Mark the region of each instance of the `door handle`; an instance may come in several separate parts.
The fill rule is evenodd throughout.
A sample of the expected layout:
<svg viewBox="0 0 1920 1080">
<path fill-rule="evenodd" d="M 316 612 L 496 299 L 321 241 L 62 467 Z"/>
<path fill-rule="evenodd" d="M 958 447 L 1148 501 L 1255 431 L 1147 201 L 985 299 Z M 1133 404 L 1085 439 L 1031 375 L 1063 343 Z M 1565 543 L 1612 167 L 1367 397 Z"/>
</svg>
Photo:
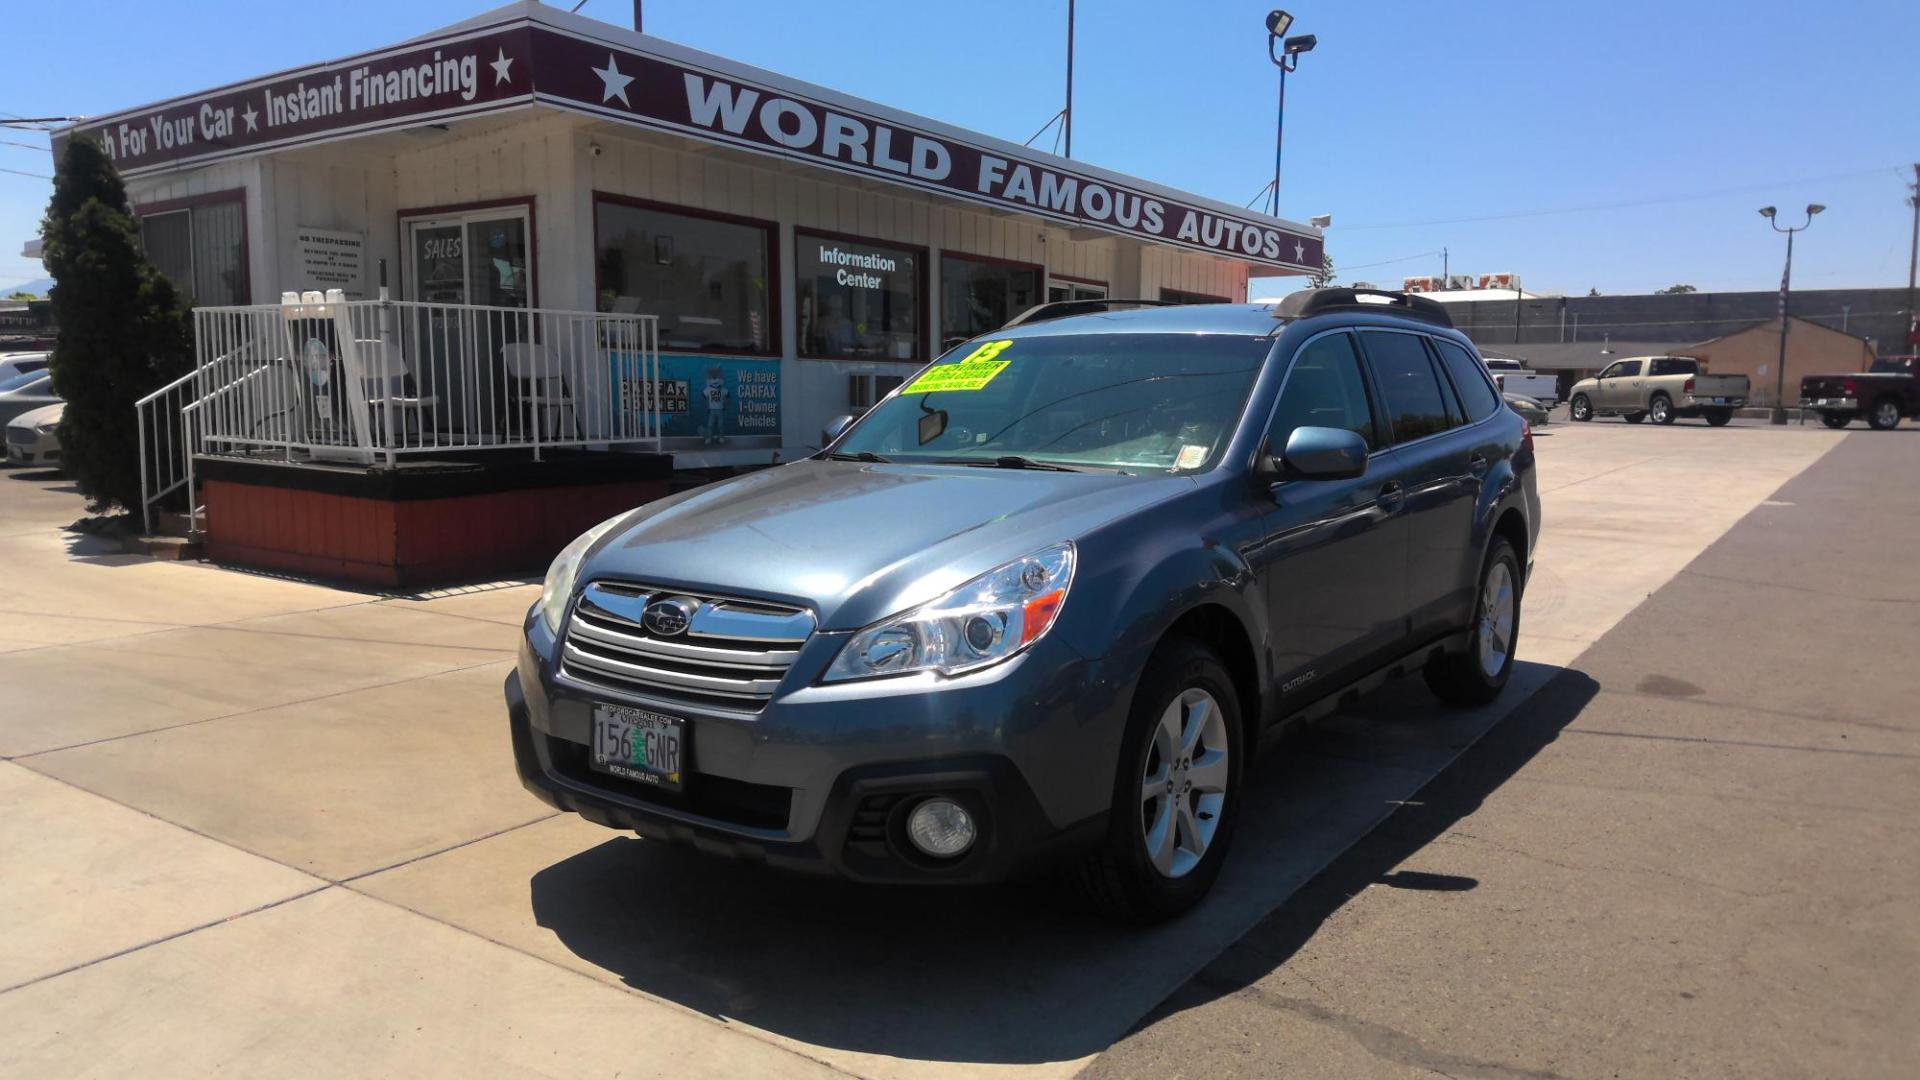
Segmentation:
<svg viewBox="0 0 1920 1080">
<path fill-rule="evenodd" d="M 1488 469 L 1488 460 L 1485 455 L 1476 452 L 1469 457 L 1468 461 L 1470 473 L 1477 477 L 1483 477 Z"/>
<path fill-rule="evenodd" d="M 1387 514 L 1397 511 L 1406 499 L 1402 483 L 1398 481 L 1389 481 L 1380 487 L 1377 503 Z"/>
</svg>

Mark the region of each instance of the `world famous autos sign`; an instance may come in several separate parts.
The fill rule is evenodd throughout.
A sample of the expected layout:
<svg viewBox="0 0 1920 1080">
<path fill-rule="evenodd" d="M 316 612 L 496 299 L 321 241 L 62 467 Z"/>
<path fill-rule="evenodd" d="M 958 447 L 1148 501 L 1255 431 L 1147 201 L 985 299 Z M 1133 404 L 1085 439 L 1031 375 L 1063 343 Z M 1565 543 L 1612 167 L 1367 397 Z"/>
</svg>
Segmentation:
<svg viewBox="0 0 1920 1080">
<path fill-rule="evenodd" d="M 534 36 L 537 98 L 599 115 L 804 161 L 848 173 L 934 191 L 978 203 L 1027 212 L 1062 222 L 1256 262 L 1319 270 L 1322 241 L 1313 233 L 1284 228 L 1276 220 L 1199 204 L 1107 176 L 1071 168 L 1060 158 L 977 144 L 957 135 L 877 116 L 857 106 L 826 102 L 767 78 L 741 76 L 617 47 L 597 38 L 540 30 Z"/>
<path fill-rule="evenodd" d="M 1260 263 L 1312 270 L 1321 268 L 1321 240 L 1312 232 L 1018 148 L 915 120 L 882 116 L 875 107 L 672 47 L 591 22 L 535 9 L 537 13 L 82 123 L 56 139 L 78 132 L 98 137 L 125 175 L 189 166 L 242 154 L 448 120 L 534 102 L 727 145 L 1083 227 Z"/>
</svg>

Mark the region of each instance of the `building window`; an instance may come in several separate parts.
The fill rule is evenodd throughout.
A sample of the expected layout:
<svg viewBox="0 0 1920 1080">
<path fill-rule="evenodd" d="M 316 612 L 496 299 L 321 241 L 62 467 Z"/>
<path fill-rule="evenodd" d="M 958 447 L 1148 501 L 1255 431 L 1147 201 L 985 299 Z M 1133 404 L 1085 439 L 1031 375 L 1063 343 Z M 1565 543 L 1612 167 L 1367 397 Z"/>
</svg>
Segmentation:
<svg viewBox="0 0 1920 1080">
<path fill-rule="evenodd" d="M 1057 302 L 1107 299 L 1108 289 L 1105 284 L 1079 281 L 1068 279 L 1055 278 L 1050 281 L 1048 289 L 1048 302 Z"/>
<path fill-rule="evenodd" d="M 1013 317 L 1038 303 L 1043 273 L 1042 267 L 944 253 L 941 259 L 941 293 L 942 303 L 941 336 L 944 345 L 998 329 Z"/>
<path fill-rule="evenodd" d="M 674 209 L 598 194 L 595 204 L 597 288 L 599 310 L 657 316 L 662 349 L 771 355 L 777 353 L 772 225 L 766 223 Z"/>
<path fill-rule="evenodd" d="M 1167 288 L 1163 288 L 1159 291 L 1161 300 L 1177 304 L 1221 304 L 1231 302 L 1225 297 Z"/>
<path fill-rule="evenodd" d="M 161 204 L 150 209 L 136 208 L 146 256 L 192 304 L 220 306 L 245 304 L 251 301 L 245 243 L 243 196 L 237 190 L 183 204 Z"/>
<path fill-rule="evenodd" d="M 795 252 L 800 356 L 820 359 L 909 361 L 925 358 L 923 251 L 795 230 Z"/>
</svg>

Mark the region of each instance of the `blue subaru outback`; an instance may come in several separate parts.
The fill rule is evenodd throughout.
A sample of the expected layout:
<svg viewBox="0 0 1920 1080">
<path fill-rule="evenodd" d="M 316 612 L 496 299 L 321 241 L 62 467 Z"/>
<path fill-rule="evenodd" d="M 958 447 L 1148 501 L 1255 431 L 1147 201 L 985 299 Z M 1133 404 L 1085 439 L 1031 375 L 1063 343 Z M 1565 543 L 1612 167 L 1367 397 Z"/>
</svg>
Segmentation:
<svg viewBox="0 0 1920 1080">
<path fill-rule="evenodd" d="M 589 529 L 554 560 L 505 691 L 522 782 L 544 801 L 605 825 L 783 867 L 821 870 L 868 882 L 978 882 L 1063 865 L 1098 904 L 1133 919 L 1167 918 L 1199 901 L 1218 874 L 1234 834 L 1248 761 L 1261 742 L 1415 668 L 1444 703 L 1486 704 L 1508 683 L 1540 512 L 1530 428 L 1504 405 L 1475 350 L 1438 305 L 1417 296 L 1334 288 L 1295 293 L 1279 305 L 1166 306 L 1113 300 L 1046 305 L 944 355 L 856 421 L 840 421 L 817 456 L 647 504 Z"/>
</svg>

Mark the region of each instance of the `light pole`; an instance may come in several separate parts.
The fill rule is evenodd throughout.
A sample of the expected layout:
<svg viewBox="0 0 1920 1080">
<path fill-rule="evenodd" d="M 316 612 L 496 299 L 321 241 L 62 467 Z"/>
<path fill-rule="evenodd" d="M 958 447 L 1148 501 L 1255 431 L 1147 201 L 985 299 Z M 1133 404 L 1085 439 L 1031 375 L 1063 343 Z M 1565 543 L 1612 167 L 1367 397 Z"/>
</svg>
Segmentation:
<svg viewBox="0 0 1920 1080">
<path fill-rule="evenodd" d="M 1274 9 L 1266 18 L 1266 27 L 1268 32 L 1270 60 L 1280 69 L 1279 94 L 1276 124 L 1276 147 L 1274 175 L 1271 198 L 1271 215 L 1277 217 L 1279 212 L 1280 182 L 1284 127 L 1284 111 L 1287 74 L 1296 69 L 1300 55 L 1313 49 L 1318 43 L 1315 35 L 1284 36 L 1294 20 L 1288 12 Z"/>
<path fill-rule="evenodd" d="M 1785 233 L 1788 238 L 1786 259 L 1781 285 L 1779 302 L 1780 318 L 1780 340 L 1776 376 L 1776 397 L 1769 421 L 1776 425 L 1785 425 L 1787 420 L 1784 398 L 1784 383 L 1789 327 L 1789 301 L 1791 265 L 1794 234 L 1810 226 L 1812 218 L 1825 209 L 1825 205 L 1814 203 L 1806 207 L 1806 220 L 1802 226 L 1783 228 L 1778 224 L 1776 207 L 1770 206 L 1760 208 L 1759 213 L 1767 219 L 1776 232 Z"/>
</svg>

